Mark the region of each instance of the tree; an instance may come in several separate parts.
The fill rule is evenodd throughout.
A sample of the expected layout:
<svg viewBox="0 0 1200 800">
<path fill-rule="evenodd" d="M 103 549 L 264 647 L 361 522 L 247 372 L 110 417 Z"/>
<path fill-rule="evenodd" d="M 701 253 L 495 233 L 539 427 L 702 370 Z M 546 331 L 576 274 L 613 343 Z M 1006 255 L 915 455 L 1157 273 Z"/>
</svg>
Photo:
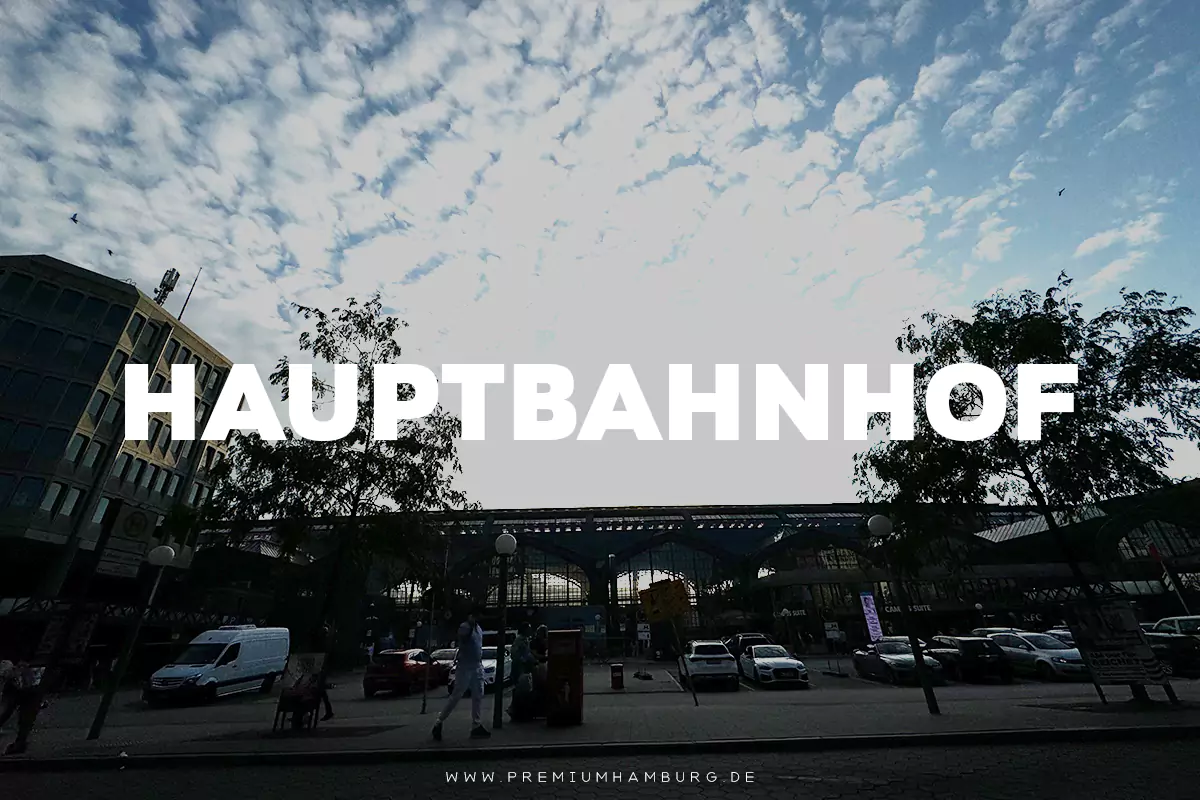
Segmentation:
<svg viewBox="0 0 1200 800">
<path fill-rule="evenodd" d="M 916 357 L 914 381 L 921 412 L 930 380 L 938 370 L 955 363 L 976 363 L 993 369 L 1004 383 L 1009 398 L 1002 428 L 983 441 L 959 442 L 936 435 L 924 413 L 918 413 L 914 440 L 881 442 L 855 457 L 855 479 L 861 492 L 887 504 L 909 539 L 929 540 L 908 518 L 927 513 L 930 502 L 970 508 L 989 500 L 1035 504 L 1066 557 L 1078 584 L 1087 597 L 1093 594 L 1062 531 L 1059 520 L 1075 518 L 1088 506 L 1116 496 L 1145 492 L 1169 486 L 1170 442 L 1200 440 L 1200 333 L 1189 325 L 1194 312 L 1160 291 L 1138 292 L 1121 289 L 1121 302 L 1088 319 L 1070 291 L 1071 279 L 1064 274 L 1043 294 L 998 295 L 976 304 L 970 320 L 929 312 L 923 316 L 923 330 L 911 322 L 897 341 L 897 350 Z M 1040 442 L 1015 439 L 1017 366 L 1030 363 L 1075 363 L 1079 366 L 1078 384 L 1064 388 L 1075 393 L 1075 412 L 1044 417 Z M 980 390 L 964 383 L 951 394 L 951 411 L 958 420 L 977 415 L 981 406 Z M 870 423 L 875 428 L 887 426 L 879 414 Z"/>
<path fill-rule="evenodd" d="M 402 421 L 395 440 L 374 439 L 373 367 L 377 364 L 398 363 L 402 352 L 396 336 L 408 324 L 385 314 L 378 292 L 361 305 L 353 298 L 330 312 L 293 303 L 294 310 L 306 320 L 315 320 L 315 331 L 300 334 L 300 350 L 314 356 L 313 410 L 333 401 L 333 385 L 317 375 L 318 365 L 357 365 L 358 415 L 351 433 L 340 440 L 327 442 L 299 439 L 289 427 L 281 441 L 264 441 L 257 433 L 235 436 L 205 514 L 235 545 L 266 519 L 285 556 L 302 551 L 329 564 L 316 626 L 326 624 L 334 610 L 347 569 L 364 569 L 378 559 L 397 559 L 407 564 L 411 578 L 424 571 L 436 533 L 426 522 L 426 512 L 469 507 L 465 495 L 453 487 L 454 477 L 461 472 L 455 441 L 461 434 L 461 421 L 440 407 L 420 420 Z M 282 400 L 288 401 L 289 359 L 283 356 L 270 377 L 271 384 L 282 387 Z M 400 386 L 398 399 L 410 399 L 414 387 Z"/>
</svg>

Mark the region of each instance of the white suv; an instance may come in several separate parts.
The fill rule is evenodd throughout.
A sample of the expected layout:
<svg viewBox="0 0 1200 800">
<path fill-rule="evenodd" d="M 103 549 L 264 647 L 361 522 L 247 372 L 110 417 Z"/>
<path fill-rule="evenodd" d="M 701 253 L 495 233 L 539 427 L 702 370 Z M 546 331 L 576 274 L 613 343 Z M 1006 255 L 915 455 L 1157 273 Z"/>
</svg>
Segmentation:
<svg viewBox="0 0 1200 800">
<path fill-rule="evenodd" d="M 695 686 L 721 684 L 735 691 L 740 688 L 739 674 L 737 662 L 725 644 L 718 641 L 691 641 L 685 646 L 683 655 L 679 658 L 678 665 L 679 672 L 678 677 L 680 685 L 686 687 L 689 680 L 693 681 Z"/>
</svg>

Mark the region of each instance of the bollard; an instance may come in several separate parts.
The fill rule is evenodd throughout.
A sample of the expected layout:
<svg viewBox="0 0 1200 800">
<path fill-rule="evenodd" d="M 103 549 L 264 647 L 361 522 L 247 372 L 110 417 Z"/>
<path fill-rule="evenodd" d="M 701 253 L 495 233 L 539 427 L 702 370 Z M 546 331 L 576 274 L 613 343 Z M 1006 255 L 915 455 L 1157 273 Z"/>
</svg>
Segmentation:
<svg viewBox="0 0 1200 800">
<path fill-rule="evenodd" d="M 611 688 L 614 690 L 624 690 L 623 671 L 623 664 L 619 663 L 611 664 Z"/>
</svg>

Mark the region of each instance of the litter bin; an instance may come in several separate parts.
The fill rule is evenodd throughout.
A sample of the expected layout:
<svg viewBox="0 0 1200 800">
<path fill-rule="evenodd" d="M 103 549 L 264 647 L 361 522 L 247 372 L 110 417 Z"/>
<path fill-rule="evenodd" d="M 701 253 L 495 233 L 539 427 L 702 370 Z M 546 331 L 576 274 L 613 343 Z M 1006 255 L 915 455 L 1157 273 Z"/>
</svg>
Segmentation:
<svg viewBox="0 0 1200 800">
<path fill-rule="evenodd" d="M 610 664 L 611 668 L 611 688 L 614 690 L 623 690 L 624 686 L 623 675 L 623 664 L 619 663 Z"/>
</svg>

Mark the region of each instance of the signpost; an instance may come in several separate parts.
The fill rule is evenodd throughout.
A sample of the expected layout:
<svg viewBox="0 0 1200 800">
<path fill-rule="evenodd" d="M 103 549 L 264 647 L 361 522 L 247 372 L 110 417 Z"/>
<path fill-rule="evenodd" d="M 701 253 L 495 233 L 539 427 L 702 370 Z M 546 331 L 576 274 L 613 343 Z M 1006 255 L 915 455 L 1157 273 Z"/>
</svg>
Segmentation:
<svg viewBox="0 0 1200 800">
<path fill-rule="evenodd" d="M 687 660 L 683 655 L 683 649 L 676 622 L 677 618 L 685 615 L 692 610 L 685 583 L 678 580 L 665 580 L 653 583 L 646 589 L 639 592 L 646 618 L 651 623 L 670 622 L 678 656 L 681 675 L 686 679 L 692 694 L 695 706 L 699 706 L 694 684 L 688 672 Z"/>
<path fill-rule="evenodd" d="M 1161 686 L 1172 703 L 1177 704 L 1178 700 L 1162 665 L 1155 655 L 1128 601 L 1122 598 L 1110 598 L 1090 603 L 1081 603 L 1076 607 L 1075 619 L 1070 628 L 1077 647 L 1088 665 L 1092 680 L 1102 700 L 1107 703 L 1101 685 Z"/>
</svg>

